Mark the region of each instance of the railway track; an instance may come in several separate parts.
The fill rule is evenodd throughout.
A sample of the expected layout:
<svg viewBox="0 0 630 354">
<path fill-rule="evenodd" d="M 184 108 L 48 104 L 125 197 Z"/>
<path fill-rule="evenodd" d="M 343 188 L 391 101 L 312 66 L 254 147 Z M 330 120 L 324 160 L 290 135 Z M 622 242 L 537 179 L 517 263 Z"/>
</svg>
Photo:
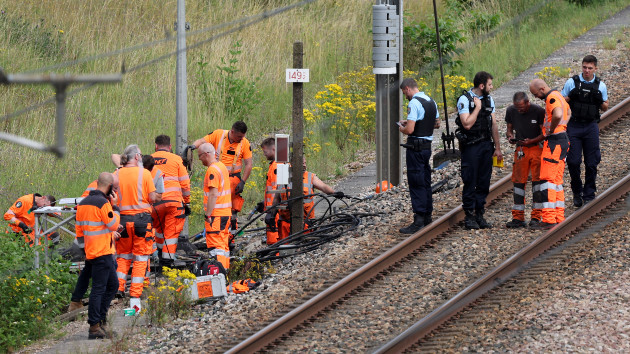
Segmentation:
<svg viewBox="0 0 630 354">
<path fill-rule="evenodd" d="M 460 204 L 431 224 L 273 322 L 231 348 L 228 352 L 249 352 L 265 350 L 286 351 L 317 349 L 324 351 L 338 351 L 350 348 L 354 351 L 389 350 L 397 351 L 415 343 L 489 290 L 502 283 L 528 261 L 534 258 L 559 240 L 578 229 L 586 220 L 605 208 L 622 194 L 630 191 L 630 176 L 615 185 L 617 189 L 600 195 L 595 201 L 568 217 L 566 221 L 540 237 L 527 231 L 518 231 L 510 234 L 517 242 L 505 242 L 505 229 L 497 228 L 473 232 L 461 228 L 460 223 L 465 216 Z M 602 145 L 619 143 L 614 139 L 606 140 L 612 127 L 616 127 L 613 135 L 629 126 L 630 98 L 627 98 L 604 115 L 599 125 L 602 132 Z M 488 213 L 504 213 L 511 204 L 511 173 L 493 183 L 488 200 L 495 206 L 488 208 Z M 628 165 L 620 162 L 610 173 L 617 176 L 628 173 Z M 409 309 L 410 303 L 414 311 L 396 312 L 398 308 Z M 410 296 L 399 296 L 396 288 Z M 446 267 L 445 259 L 456 266 Z M 438 282 L 432 281 L 433 277 L 442 279 Z M 483 253 L 484 257 L 474 258 Z M 323 342 L 314 345 L 319 339 Z"/>
</svg>

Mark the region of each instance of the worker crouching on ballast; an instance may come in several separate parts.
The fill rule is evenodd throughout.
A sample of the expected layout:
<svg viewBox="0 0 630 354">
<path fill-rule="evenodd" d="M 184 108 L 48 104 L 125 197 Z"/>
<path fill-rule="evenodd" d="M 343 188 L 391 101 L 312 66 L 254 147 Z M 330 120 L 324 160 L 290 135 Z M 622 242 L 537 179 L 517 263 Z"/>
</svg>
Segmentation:
<svg viewBox="0 0 630 354">
<path fill-rule="evenodd" d="M 333 188 L 329 186 L 322 181 L 313 173 L 306 171 L 306 159 L 304 156 L 303 161 L 303 191 L 304 199 L 303 203 L 304 209 L 304 218 L 305 222 L 304 229 L 308 229 L 309 221 L 315 217 L 314 212 L 314 188 L 337 198 L 342 198 L 345 196 L 343 192 L 335 192 Z M 286 189 L 281 193 L 277 193 L 274 198 L 274 202 L 273 206 L 267 213 L 265 217 L 265 223 L 269 226 L 276 224 L 276 213 L 280 214 L 277 220 L 278 241 L 289 236 L 291 228 L 291 213 L 289 209 L 279 209 L 275 207 L 280 204 L 286 204 L 291 197 L 290 192 L 292 185 L 290 182 Z"/>
</svg>

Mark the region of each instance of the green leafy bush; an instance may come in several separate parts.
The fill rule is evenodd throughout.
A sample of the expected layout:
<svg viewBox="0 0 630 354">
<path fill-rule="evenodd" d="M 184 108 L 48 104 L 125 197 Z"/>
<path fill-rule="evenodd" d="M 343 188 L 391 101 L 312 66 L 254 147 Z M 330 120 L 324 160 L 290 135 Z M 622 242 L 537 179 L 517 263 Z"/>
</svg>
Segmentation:
<svg viewBox="0 0 630 354">
<path fill-rule="evenodd" d="M 414 68 L 432 70 L 438 67 L 439 63 L 437 59 L 437 37 L 434 25 L 428 25 L 423 22 L 418 22 L 404 27 L 404 51 L 409 65 Z M 461 49 L 457 48 L 459 44 L 463 43 L 466 39 L 462 31 L 458 29 L 454 21 L 449 18 L 439 18 L 438 22 L 440 34 L 440 41 L 443 63 L 448 67 L 453 69 L 461 65 L 461 61 L 456 59 L 455 56 L 462 53 Z"/>
<path fill-rule="evenodd" d="M 220 57 L 221 65 L 216 66 L 217 72 L 211 71 L 208 63 L 202 54 L 197 64 L 197 70 L 201 96 L 208 109 L 216 109 L 220 110 L 224 117 L 229 118 L 230 121 L 245 120 L 261 101 L 257 85 L 261 77 L 251 78 L 241 78 L 238 74 L 240 70 L 238 66 L 239 61 L 238 57 L 242 54 L 240 41 L 236 41 L 230 50 L 228 57 Z"/>
<path fill-rule="evenodd" d="M 69 273 L 70 263 L 56 256 L 51 259 L 49 265 L 38 269 L 34 269 L 35 249 L 27 246 L 21 238 L 7 236 L 0 237 L 0 247 L 3 251 L 3 255 L 0 259 L 0 311 L 0 352 L 14 351 L 34 340 L 42 337 L 51 332 L 54 322 L 50 321 L 62 312 L 65 306 L 69 302 L 70 296 L 76 282 L 76 275 Z M 40 259 L 42 264 L 44 253 L 40 246 Z"/>
<path fill-rule="evenodd" d="M 187 270 L 180 270 L 164 267 L 164 278 L 160 278 L 156 284 L 151 286 L 146 290 L 147 298 L 146 314 L 149 322 L 158 325 L 163 325 L 169 321 L 187 316 L 191 311 L 192 301 L 188 290 L 195 278 L 195 276 Z"/>
</svg>

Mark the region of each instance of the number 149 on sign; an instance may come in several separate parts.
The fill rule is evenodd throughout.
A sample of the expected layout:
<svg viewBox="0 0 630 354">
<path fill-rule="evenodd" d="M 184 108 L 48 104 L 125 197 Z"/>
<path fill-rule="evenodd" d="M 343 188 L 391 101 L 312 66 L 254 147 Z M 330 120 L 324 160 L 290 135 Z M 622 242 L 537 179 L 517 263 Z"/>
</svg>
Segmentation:
<svg viewBox="0 0 630 354">
<path fill-rule="evenodd" d="M 309 82 L 309 69 L 286 69 L 286 82 Z"/>
</svg>

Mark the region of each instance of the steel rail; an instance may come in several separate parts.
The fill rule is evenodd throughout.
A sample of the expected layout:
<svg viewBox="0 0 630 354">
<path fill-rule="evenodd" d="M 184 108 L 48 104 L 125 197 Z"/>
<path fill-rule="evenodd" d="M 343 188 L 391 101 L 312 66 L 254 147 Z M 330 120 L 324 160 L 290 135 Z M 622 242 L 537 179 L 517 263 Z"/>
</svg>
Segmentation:
<svg viewBox="0 0 630 354">
<path fill-rule="evenodd" d="M 325 290 L 263 328 L 237 345 L 228 350 L 227 353 L 249 353 L 263 350 L 277 340 L 294 330 L 325 309 L 348 296 L 351 292 L 361 287 L 376 276 L 399 262 L 424 245 L 430 242 L 461 222 L 465 216 L 463 208 L 459 205 L 441 217 L 397 245 L 345 277 Z M 630 97 L 605 113 L 599 124 L 601 130 L 607 127 L 626 113 L 630 108 Z M 511 177 L 513 173 L 509 173 L 491 186 L 488 198 L 490 203 L 512 189 Z M 594 208 L 597 203 L 590 202 L 588 210 Z M 563 229 L 567 221 L 553 229 Z"/>
<path fill-rule="evenodd" d="M 502 284 L 514 275 L 526 267 L 532 261 L 563 239 L 576 231 L 592 218 L 622 197 L 630 192 L 630 173 L 588 204 L 588 208 L 579 209 L 563 222 L 548 231 L 511 257 L 466 288 L 425 317 L 386 344 L 373 352 L 376 353 L 398 353 L 403 351 L 416 343 L 463 309 L 476 301 L 490 290 Z"/>
<path fill-rule="evenodd" d="M 624 195 L 630 192 L 630 174 L 609 188 L 594 200 L 588 204 L 588 208 L 580 208 L 563 222 L 553 228 L 466 288 L 432 312 L 384 345 L 374 351 L 374 353 L 399 353 L 417 343 L 444 323 L 492 289 L 500 285 L 523 269 L 533 260 L 552 247 L 558 242 L 576 231 L 586 222 Z M 630 111 L 630 96 L 603 115 L 599 125 L 601 130 L 605 129 Z"/>
<path fill-rule="evenodd" d="M 242 342 L 230 349 L 227 353 L 253 352 L 262 350 L 284 335 L 302 324 L 307 320 L 346 296 L 373 278 L 378 274 L 386 270 L 412 253 L 462 221 L 465 215 L 461 205 L 455 208 L 418 232 L 350 274 L 321 293 L 317 295 L 270 324 Z M 511 174 L 498 181 L 490 187 L 489 199 L 494 200 L 511 188 Z"/>
</svg>

